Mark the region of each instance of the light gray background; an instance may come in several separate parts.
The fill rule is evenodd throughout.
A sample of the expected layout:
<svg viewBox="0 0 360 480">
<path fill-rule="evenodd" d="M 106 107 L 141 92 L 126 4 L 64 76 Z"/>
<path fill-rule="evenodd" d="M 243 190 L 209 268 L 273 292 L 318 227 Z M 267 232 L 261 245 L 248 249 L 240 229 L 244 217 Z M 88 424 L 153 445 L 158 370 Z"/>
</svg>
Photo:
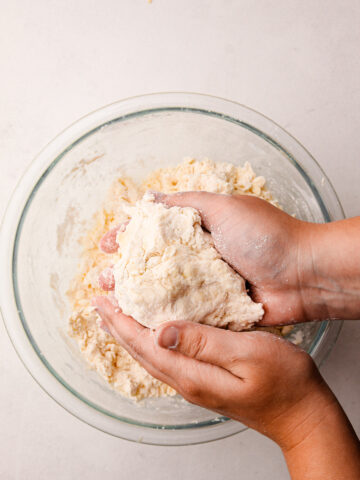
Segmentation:
<svg viewBox="0 0 360 480">
<path fill-rule="evenodd" d="M 358 0 L 155 0 L 149 5 L 146 0 L 0 0 L 0 215 L 4 211 L 7 200 L 21 174 L 38 151 L 63 128 L 89 111 L 124 97 L 157 91 L 182 90 L 202 92 L 229 98 L 259 110 L 287 129 L 307 147 L 323 167 L 336 189 L 348 216 L 360 214 L 360 54 L 360 4 Z M 287 479 L 288 475 L 279 449 L 269 440 L 252 431 L 206 445 L 173 448 L 139 445 L 110 437 L 84 424 L 63 410 L 38 387 L 19 361 L 0 322 L 0 479 L 26 479 L 154 479 Z M 344 407 L 356 429 L 360 434 L 360 323 L 348 322 L 322 372 Z"/>
</svg>

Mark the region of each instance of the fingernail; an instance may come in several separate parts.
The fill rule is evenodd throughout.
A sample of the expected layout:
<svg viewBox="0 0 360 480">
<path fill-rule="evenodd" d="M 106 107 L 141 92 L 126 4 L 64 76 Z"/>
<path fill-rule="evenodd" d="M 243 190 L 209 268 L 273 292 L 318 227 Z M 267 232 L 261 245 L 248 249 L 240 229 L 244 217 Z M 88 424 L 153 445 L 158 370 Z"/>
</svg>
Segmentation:
<svg viewBox="0 0 360 480">
<path fill-rule="evenodd" d="M 160 331 L 160 333 L 157 338 L 157 341 L 160 347 L 165 348 L 171 349 L 175 349 L 178 345 L 179 341 L 178 336 L 178 330 L 176 327 L 170 326 Z"/>
</svg>

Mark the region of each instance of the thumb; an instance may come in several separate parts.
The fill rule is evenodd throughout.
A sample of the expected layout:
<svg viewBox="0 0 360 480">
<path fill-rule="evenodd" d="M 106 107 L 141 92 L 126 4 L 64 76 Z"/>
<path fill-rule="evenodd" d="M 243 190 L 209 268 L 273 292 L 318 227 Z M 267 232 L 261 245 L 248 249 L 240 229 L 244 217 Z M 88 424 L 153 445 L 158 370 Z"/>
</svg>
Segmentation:
<svg viewBox="0 0 360 480">
<path fill-rule="evenodd" d="M 231 332 L 231 331 L 191 322 L 181 321 L 172 321 L 161 325 L 156 331 L 156 336 L 158 345 L 163 348 L 174 350 L 188 357 L 204 362 L 231 370 L 234 359 L 241 361 L 249 358 L 253 342 L 248 337 L 249 333 Z"/>
<path fill-rule="evenodd" d="M 211 232 L 222 222 L 225 210 L 234 205 L 235 199 L 231 195 L 217 194 L 201 191 L 199 192 L 183 192 L 171 194 L 166 194 L 154 192 L 155 200 L 158 203 L 163 203 L 168 206 L 191 207 L 197 209 L 201 215 L 202 224 L 207 230 Z"/>
</svg>

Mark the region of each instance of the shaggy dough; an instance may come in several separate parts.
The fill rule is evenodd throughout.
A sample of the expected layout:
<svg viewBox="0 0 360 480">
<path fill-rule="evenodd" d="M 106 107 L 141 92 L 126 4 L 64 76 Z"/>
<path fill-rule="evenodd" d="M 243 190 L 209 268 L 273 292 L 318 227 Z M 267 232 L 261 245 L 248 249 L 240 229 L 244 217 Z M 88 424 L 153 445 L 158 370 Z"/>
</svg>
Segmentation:
<svg viewBox="0 0 360 480">
<path fill-rule="evenodd" d="M 105 255 L 98 247 L 101 237 L 111 228 L 129 219 L 132 212 L 127 209 L 141 199 L 147 190 L 154 190 L 166 193 L 194 190 L 204 190 L 216 193 L 256 195 L 276 205 L 278 205 L 266 188 L 265 179 L 256 175 L 248 162 L 242 168 L 228 163 L 217 163 L 207 159 L 200 161 L 188 158 L 177 166 L 153 171 L 139 187 L 132 180 L 124 177 L 115 180 L 105 199 L 103 207 L 95 214 L 94 221 L 86 235 L 80 240 L 83 250 L 78 271 L 70 285 L 68 295 L 73 312 L 69 319 L 69 335 L 74 338 L 89 367 L 95 369 L 104 380 L 121 394 L 135 400 L 176 394 L 175 390 L 151 376 L 118 344 L 115 339 L 100 328 L 100 319 L 91 306 L 91 298 L 95 295 L 104 295 L 98 284 L 98 276 L 103 269 L 119 261 L 119 254 Z M 209 248 L 210 244 L 204 236 L 201 241 Z M 242 279 L 237 275 L 237 281 L 243 286 Z M 280 333 L 280 329 L 271 328 L 274 333 Z M 151 263 L 157 259 L 152 257 Z"/>
<path fill-rule="evenodd" d="M 253 170 L 249 162 L 245 162 L 244 166 L 236 166 L 230 163 L 224 162 L 215 162 L 209 159 L 204 159 L 200 161 L 190 158 L 186 158 L 183 162 L 176 166 L 157 170 L 151 173 L 143 183 L 142 188 L 143 191 L 152 190 L 167 193 L 171 193 L 189 191 L 205 191 L 214 193 L 231 194 L 247 194 L 257 196 L 277 206 L 279 206 L 265 186 L 267 180 L 262 176 L 257 176 Z"/>
<path fill-rule="evenodd" d="M 69 320 L 71 336 L 77 339 L 81 351 L 88 363 L 95 368 L 103 378 L 124 396 L 138 400 L 145 398 L 176 394 L 175 391 L 169 386 L 154 378 L 119 345 L 113 337 L 100 328 L 100 319 L 93 307 L 87 306 L 80 310 L 74 311 Z"/>
<path fill-rule="evenodd" d="M 125 211 L 131 219 L 125 231 L 118 233 L 117 240 L 119 246 L 120 258 L 114 267 L 115 287 L 115 295 L 122 311 L 147 327 L 155 328 L 163 322 L 177 320 L 186 320 L 239 331 L 250 327 L 263 317 L 263 305 L 254 303 L 247 294 L 244 279 L 233 270 L 221 257 L 215 248 L 211 236 L 202 230 L 200 214 L 194 209 L 189 207 L 182 208 L 178 207 L 167 208 L 162 204 L 154 203 L 152 196 L 148 194 L 134 206 L 125 207 Z"/>
</svg>

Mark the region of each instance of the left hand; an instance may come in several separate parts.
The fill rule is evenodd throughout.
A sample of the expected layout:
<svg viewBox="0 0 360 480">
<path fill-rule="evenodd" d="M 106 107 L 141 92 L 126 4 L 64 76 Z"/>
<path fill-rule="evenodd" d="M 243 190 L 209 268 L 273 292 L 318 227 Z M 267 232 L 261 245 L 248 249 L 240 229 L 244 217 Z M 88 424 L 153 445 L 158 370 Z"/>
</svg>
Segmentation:
<svg viewBox="0 0 360 480">
<path fill-rule="evenodd" d="M 168 195 L 156 194 L 156 200 L 168 206 L 193 207 L 200 213 L 203 227 L 211 234 L 215 247 L 226 262 L 248 282 L 252 299 L 263 304 L 265 313 L 259 324 L 264 326 L 283 325 L 326 317 L 328 313 L 320 300 L 317 288 L 314 295 L 309 296 L 309 291 L 313 292 L 314 279 L 307 274 L 312 270 L 312 256 L 306 240 L 310 237 L 311 225 L 296 219 L 265 201 L 250 195 L 222 195 L 203 192 L 186 192 Z M 114 253 L 119 249 L 116 240 L 117 228 L 107 232 L 100 242 L 100 248 L 107 253 Z M 99 285 L 105 290 L 113 290 L 115 282 L 111 273 L 108 269 L 99 277 Z M 127 227 L 121 224 L 122 230 Z"/>
</svg>

